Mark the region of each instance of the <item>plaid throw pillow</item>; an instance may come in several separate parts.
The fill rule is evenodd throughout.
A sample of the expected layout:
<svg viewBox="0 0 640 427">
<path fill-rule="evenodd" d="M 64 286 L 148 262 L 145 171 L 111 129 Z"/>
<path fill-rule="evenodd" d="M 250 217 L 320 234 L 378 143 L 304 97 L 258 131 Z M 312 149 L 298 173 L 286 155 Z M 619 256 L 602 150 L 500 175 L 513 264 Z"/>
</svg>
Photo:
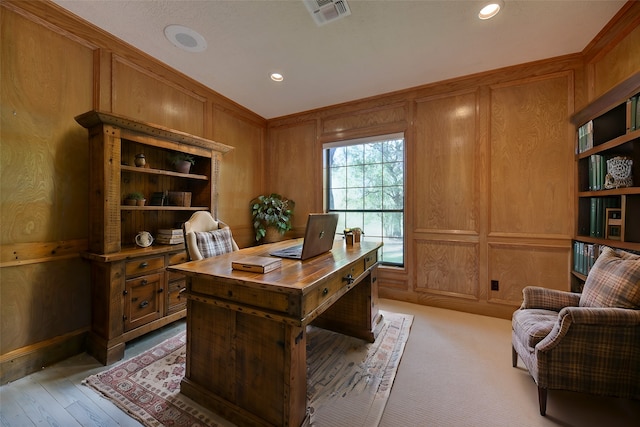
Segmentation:
<svg viewBox="0 0 640 427">
<path fill-rule="evenodd" d="M 589 273 L 583 289 L 579 305 L 583 307 L 610 307 L 640 309 L 640 256 L 623 251 L 605 247 L 597 259 Z"/>
<path fill-rule="evenodd" d="M 199 250 L 204 258 L 206 258 L 219 255 L 233 251 L 232 242 L 232 236 L 229 228 L 223 228 L 218 230 L 203 232 L 195 232 L 196 242 Z"/>
</svg>

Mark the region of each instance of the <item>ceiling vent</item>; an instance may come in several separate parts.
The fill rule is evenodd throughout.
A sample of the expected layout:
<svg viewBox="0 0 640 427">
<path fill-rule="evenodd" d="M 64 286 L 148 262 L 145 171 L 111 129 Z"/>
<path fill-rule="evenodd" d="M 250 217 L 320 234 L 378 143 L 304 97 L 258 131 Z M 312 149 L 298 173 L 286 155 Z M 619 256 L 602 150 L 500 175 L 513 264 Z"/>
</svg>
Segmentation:
<svg viewBox="0 0 640 427">
<path fill-rule="evenodd" d="M 321 26 L 336 20 L 350 15 L 351 12 L 346 0 L 303 0 L 306 6 L 317 25 Z"/>
</svg>

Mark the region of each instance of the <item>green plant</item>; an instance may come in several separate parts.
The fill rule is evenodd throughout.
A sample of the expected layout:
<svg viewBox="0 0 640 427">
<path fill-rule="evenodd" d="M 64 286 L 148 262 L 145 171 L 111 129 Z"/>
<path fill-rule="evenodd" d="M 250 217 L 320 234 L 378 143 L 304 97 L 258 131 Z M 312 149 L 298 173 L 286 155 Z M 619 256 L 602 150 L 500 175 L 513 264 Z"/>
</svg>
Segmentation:
<svg viewBox="0 0 640 427">
<path fill-rule="evenodd" d="M 193 166 L 195 163 L 195 158 L 190 154 L 182 152 L 173 152 L 169 157 L 171 164 L 174 165 L 182 161 L 186 161 L 191 163 Z"/>
<path fill-rule="evenodd" d="M 261 195 L 253 199 L 250 204 L 253 220 L 253 225 L 255 232 L 255 240 L 258 241 L 265 237 L 267 227 L 275 227 L 281 235 L 292 228 L 291 220 L 295 204 L 292 200 L 289 200 L 276 193 L 266 195 Z"/>
<path fill-rule="evenodd" d="M 129 193 L 126 197 L 126 199 L 139 200 L 145 199 L 144 195 L 142 193 L 138 192 L 131 192 L 133 193 Z"/>
</svg>

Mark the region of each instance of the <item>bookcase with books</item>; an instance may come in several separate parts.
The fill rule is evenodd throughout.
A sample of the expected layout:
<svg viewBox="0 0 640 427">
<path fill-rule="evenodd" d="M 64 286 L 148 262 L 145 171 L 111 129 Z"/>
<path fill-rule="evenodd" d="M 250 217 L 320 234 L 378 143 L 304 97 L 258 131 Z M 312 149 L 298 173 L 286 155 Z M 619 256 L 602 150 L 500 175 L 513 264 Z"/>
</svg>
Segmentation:
<svg viewBox="0 0 640 427">
<path fill-rule="evenodd" d="M 576 193 L 576 227 L 573 247 L 572 290 L 579 292 L 602 247 L 607 246 L 640 253 L 640 71 L 616 86 L 573 115 L 570 120 L 576 127 L 576 160 L 577 164 Z"/>
</svg>

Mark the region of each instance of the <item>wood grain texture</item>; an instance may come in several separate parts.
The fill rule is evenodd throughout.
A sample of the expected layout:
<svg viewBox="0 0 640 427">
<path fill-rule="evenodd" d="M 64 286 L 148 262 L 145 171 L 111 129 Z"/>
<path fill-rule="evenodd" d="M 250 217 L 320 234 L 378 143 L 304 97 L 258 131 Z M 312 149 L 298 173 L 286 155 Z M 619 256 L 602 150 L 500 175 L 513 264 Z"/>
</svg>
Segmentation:
<svg viewBox="0 0 640 427">
<path fill-rule="evenodd" d="M 491 91 L 490 163 L 491 172 L 490 189 L 490 232 L 563 236 L 569 239 L 572 234 L 572 145 L 573 137 L 568 124 L 571 81 L 571 74 L 562 73 L 528 81 L 516 82 L 493 87 Z"/>
<path fill-rule="evenodd" d="M 166 127 L 181 130 L 199 136 L 205 136 L 205 123 L 206 101 L 205 96 L 188 91 L 178 85 L 132 63 L 123 58 L 113 55 L 113 66 L 112 107 L 114 113 L 136 118 L 141 121 L 160 124 Z M 161 102 L 152 102 L 156 100 Z"/>
<path fill-rule="evenodd" d="M 91 106 L 93 54 L 89 49 L 59 34 L 52 34 L 43 27 L 10 12 L 3 11 L 1 29 L 2 47 L 1 51 L 2 75 L 0 90 L 2 97 L 0 169 L 2 178 L 2 203 L 0 207 L 0 243 L 45 242 L 81 238 L 85 236 L 87 225 L 87 175 L 88 171 L 86 135 L 72 120 L 74 113 Z"/>
<path fill-rule="evenodd" d="M 292 221 L 294 227 L 301 235 L 304 231 L 308 213 L 323 211 L 322 196 L 321 191 L 309 191 L 309 189 L 322 189 L 322 149 L 316 139 L 316 121 L 308 121 L 295 125 L 290 125 L 269 128 L 269 146 L 265 172 L 267 177 L 265 191 L 267 193 L 276 192 L 296 202 L 296 207 Z"/>
<path fill-rule="evenodd" d="M 489 291 L 489 301 L 506 304 L 519 305 L 522 301 L 522 290 L 527 286 L 538 286 L 565 291 L 569 291 L 569 275 L 571 259 L 571 250 L 564 247 L 552 246 L 545 246 L 541 244 L 526 245 L 514 243 L 505 244 L 491 243 L 489 247 L 490 270 L 489 274 L 490 280 L 497 280 L 499 284 L 499 291 Z"/>
<path fill-rule="evenodd" d="M 410 165 L 414 172 L 415 182 L 414 186 L 415 190 L 412 203 L 415 221 L 415 231 L 464 232 L 478 235 L 479 229 L 479 210 L 478 201 L 480 173 L 477 163 L 479 155 L 477 110 L 478 111 L 478 91 L 450 95 L 416 100 L 415 121 L 416 142 L 414 146 L 415 155 L 409 159 Z"/>
<path fill-rule="evenodd" d="M 640 16 L 636 28 L 609 51 L 598 62 L 594 64 L 594 79 L 593 84 L 594 90 L 593 97 L 595 98 L 601 95 L 629 76 L 640 70 Z"/>
<path fill-rule="evenodd" d="M 476 300 L 479 296 L 478 261 L 478 245 L 470 242 L 433 241 L 415 241 L 415 255 L 416 275 L 415 292 L 425 292 Z"/>
<path fill-rule="evenodd" d="M 235 239 L 240 247 L 246 247 L 255 243 L 254 231 L 251 225 L 249 202 L 255 197 L 265 191 L 263 177 L 267 167 L 264 160 L 265 154 L 266 122 L 259 123 L 233 111 L 215 105 L 213 111 L 214 139 L 222 141 L 234 147 L 234 150 L 226 154 L 220 167 L 219 190 L 218 194 L 219 204 L 219 218 L 229 224 Z"/>
</svg>

